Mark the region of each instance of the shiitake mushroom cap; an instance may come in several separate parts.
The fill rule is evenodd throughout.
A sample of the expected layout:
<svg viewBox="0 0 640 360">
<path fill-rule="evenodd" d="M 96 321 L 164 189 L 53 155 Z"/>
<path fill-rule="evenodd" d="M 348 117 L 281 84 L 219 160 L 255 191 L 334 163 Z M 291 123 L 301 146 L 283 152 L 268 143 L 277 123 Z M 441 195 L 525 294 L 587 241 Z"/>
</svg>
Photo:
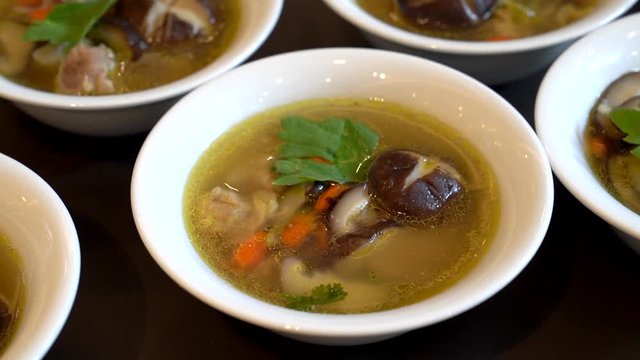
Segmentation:
<svg viewBox="0 0 640 360">
<path fill-rule="evenodd" d="M 612 110 L 619 107 L 639 109 L 640 101 L 640 72 L 630 72 L 618 78 L 607 87 L 598 100 L 593 114 L 595 123 L 607 138 L 617 141 L 621 140 L 626 135 L 616 127 L 611 120 L 609 114 Z"/>
<path fill-rule="evenodd" d="M 370 195 L 379 206 L 390 212 L 411 218 L 418 219 L 432 216 L 442 210 L 449 201 L 464 190 L 458 174 L 453 174 L 450 166 L 438 166 L 437 164 L 420 176 L 414 179 L 410 178 L 420 171 L 417 167 L 423 166 L 426 157 L 414 151 L 402 149 L 386 150 L 374 160 L 370 168 L 368 176 L 368 190 Z M 441 161 L 439 160 L 429 159 L 428 161 Z"/>
<path fill-rule="evenodd" d="M 396 0 L 396 4 L 403 15 L 408 19 L 417 25 L 432 28 L 442 29 L 471 27 L 477 25 L 486 20 L 490 17 L 498 0 Z"/>
</svg>

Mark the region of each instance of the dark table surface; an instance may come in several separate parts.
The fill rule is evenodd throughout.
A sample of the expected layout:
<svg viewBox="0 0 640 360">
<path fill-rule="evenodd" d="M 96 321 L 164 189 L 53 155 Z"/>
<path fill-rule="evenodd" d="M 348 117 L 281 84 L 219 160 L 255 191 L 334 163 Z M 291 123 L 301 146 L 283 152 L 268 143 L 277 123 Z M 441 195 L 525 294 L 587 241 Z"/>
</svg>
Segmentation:
<svg viewBox="0 0 640 360">
<path fill-rule="evenodd" d="M 134 226 L 129 199 L 130 180 L 136 156 L 147 134 L 114 138 L 91 138 L 62 132 L 37 122 L 7 102 L 0 100 L 0 151 L 30 167 L 48 182 L 65 202 L 76 224 L 82 253 L 82 271 L 76 300 L 67 323 L 46 357 L 52 359 L 183 359 L 200 358 L 303 359 L 364 358 L 431 359 L 640 359 L 640 257 L 618 239 L 609 226 L 577 201 L 557 180 L 554 211 L 547 237 L 533 260 L 513 282 L 486 302 L 452 319 L 376 344 L 351 347 L 324 347 L 297 342 L 232 318 L 200 302 L 178 286 L 159 268 L 147 252 Z M 359 31 L 333 13 L 318 0 L 288 0 L 274 33 L 251 59 L 299 49 L 340 46 L 369 47 Z M 522 80 L 493 88 L 517 108 L 532 125 L 536 93 L 544 71 Z"/>
</svg>

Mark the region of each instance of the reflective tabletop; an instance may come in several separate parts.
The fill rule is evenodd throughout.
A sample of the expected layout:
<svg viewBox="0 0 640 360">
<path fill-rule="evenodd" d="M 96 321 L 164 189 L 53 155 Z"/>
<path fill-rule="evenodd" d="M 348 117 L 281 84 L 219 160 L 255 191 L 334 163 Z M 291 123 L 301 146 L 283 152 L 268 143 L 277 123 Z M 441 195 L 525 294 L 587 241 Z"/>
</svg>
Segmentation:
<svg viewBox="0 0 640 360">
<path fill-rule="evenodd" d="M 449 320 L 380 343 L 350 347 L 326 347 L 297 342 L 230 317 L 204 304 L 176 285 L 157 265 L 146 250 L 136 230 L 131 211 L 129 192 L 133 165 L 146 134 L 112 138 L 94 138 L 66 133 L 39 123 L 6 101 L 0 100 L 0 151 L 30 167 L 50 184 L 67 205 L 77 227 L 82 255 L 82 270 L 77 297 L 68 321 L 47 355 L 47 359 L 194 359 L 198 358 L 247 359 L 337 359 L 395 358 L 399 359 L 640 359 L 640 257 L 618 239 L 610 227 L 581 204 L 556 180 L 554 215 L 547 236 L 533 260 L 517 278 L 496 295 L 475 308 Z M 357 29 L 333 13 L 319 0 L 288 0 L 285 4 L 281 18 L 270 38 L 249 61 L 278 53 L 317 47 L 370 47 Z M 521 112 L 532 126 L 535 98 L 544 70 L 527 78 L 493 88 Z M 640 10 L 637 4 L 632 11 Z"/>
</svg>

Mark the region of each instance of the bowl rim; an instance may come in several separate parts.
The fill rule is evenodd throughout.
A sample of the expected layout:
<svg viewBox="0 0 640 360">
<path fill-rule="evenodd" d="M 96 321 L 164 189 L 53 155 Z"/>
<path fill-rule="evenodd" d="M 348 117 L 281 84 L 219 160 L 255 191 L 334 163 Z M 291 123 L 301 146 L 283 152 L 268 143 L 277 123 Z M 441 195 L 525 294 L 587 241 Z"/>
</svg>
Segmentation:
<svg viewBox="0 0 640 360">
<path fill-rule="evenodd" d="M 490 88 L 467 75 L 441 64 L 420 57 L 385 50 L 362 48 L 323 48 L 296 51 L 274 55 L 245 64 L 219 77 L 180 100 L 153 128 L 141 148 L 133 172 L 131 186 L 131 202 L 135 223 L 141 238 L 156 263 L 180 286 L 192 295 L 217 310 L 247 322 L 278 332 L 301 336 L 338 337 L 342 339 L 348 339 L 389 335 L 394 333 L 398 334 L 440 322 L 469 310 L 493 296 L 512 281 L 526 267 L 537 251 L 544 238 L 550 222 L 554 194 L 551 170 L 543 148 L 531 127 L 517 110 Z M 454 311 L 443 310 L 434 312 L 427 322 L 421 317 L 404 316 L 390 318 L 388 314 L 403 314 L 414 310 L 420 303 L 389 310 L 371 313 L 342 315 L 309 313 L 292 310 L 258 300 L 234 288 L 231 290 L 242 293 L 245 302 L 256 303 L 268 314 L 278 313 L 279 318 L 239 310 L 237 304 L 229 304 L 196 288 L 183 275 L 176 272 L 164 259 L 160 251 L 147 236 L 145 222 L 139 214 L 138 191 L 141 191 L 141 167 L 150 148 L 156 146 L 156 132 L 161 132 L 170 119 L 175 117 L 176 109 L 187 107 L 192 100 L 202 96 L 211 86 L 237 74 L 259 68 L 266 63 L 281 61 L 285 58 L 300 56 L 315 58 L 328 55 L 333 59 L 341 59 L 357 55 L 361 57 L 385 61 L 391 58 L 395 60 L 425 62 L 442 71 L 448 72 L 462 81 L 472 83 L 475 88 L 498 103 L 504 105 L 512 117 L 527 134 L 541 160 L 542 167 L 540 173 L 544 180 L 545 199 L 535 231 L 531 231 L 525 252 L 511 268 L 479 295 Z M 300 328 L 296 328 L 295 324 L 302 324 Z"/>
<path fill-rule="evenodd" d="M 14 82 L 0 75 L 0 97 L 16 102 L 29 105 L 58 109 L 79 110 L 92 110 L 115 109 L 149 104 L 165 100 L 185 94 L 209 80 L 239 65 L 251 56 L 266 40 L 272 32 L 279 20 L 285 0 L 266 0 L 256 1 L 252 0 L 246 3 L 257 5 L 260 11 L 256 11 L 262 21 L 252 24 L 250 32 L 242 47 L 235 47 L 233 40 L 228 50 L 234 49 L 232 53 L 228 51 L 224 53 L 213 62 L 201 69 L 187 76 L 163 85 L 144 90 L 120 94 L 88 96 L 67 95 L 34 89 Z"/>
<path fill-rule="evenodd" d="M 445 53 L 463 55 L 477 55 L 482 56 L 499 55 L 531 51 L 556 45 L 572 40 L 592 31 L 597 28 L 608 23 L 624 13 L 634 5 L 637 0 L 619 0 L 615 3 L 607 2 L 598 6 L 593 12 L 573 23 L 547 32 L 523 38 L 508 41 L 484 42 L 452 40 L 423 35 L 404 30 L 384 22 L 371 15 L 357 5 L 354 0 L 323 0 L 327 6 L 353 25 L 380 38 L 409 47 L 436 53 Z"/>
<path fill-rule="evenodd" d="M 565 164 L 572 162 L 570 158 L 554 151 L 554 142 L 551 137 L 553 121 L 543 116 L 545 101 L 546 97 L 551 93 L 557 79 L 562 77 L 561 71 L 565 68 L 573 66 L 573 59 L 586 48 L 596 39 L 605 36 L 611 37 L 623 31 L 635 30 L 640 22 L 640 13 L 625 16 L 593 32 L 578 40 L 556 59 L 543 78 L 536 97 L 534 113 L 536 131 L 546 149 L 551 166 L 555 175 L 573 196 L 581 203 L 599 217 L 612 226 L 635 238 L 640 240 L 640 215 L 628 208 L 602 187 L 598 180 L 599 187 L 596 191 L 604 196 L 606 201 L 600 202 L 594 202 L 592 198 L 594 188 L 579 185 L 575 180 L 575 176 L 565 171 Z M 584 157 L 584 150 L 580 148 L 580 154 Z M 598 95 L 605 89 L 598 89 Z M 614 216 L 614 214 L 624 214 L 624 216 Z M 616 80 L 611 78 L 610 82 Z M 584 119 L 585 124 L 588 119 Z M 584 125 L 580 127 L 584 129 Z"/>
<path fill-rule="evenodd" d="M 37 315 L 42 323 L 35 334 L 22 334 L 22 337 L 31 337 L 28 341 L 29 348 L 12 348 L 12 342 L 16 339 L 10 340 L 9 344 L 0 355 L 0 358 L 15 356 L 29 358 L 41 358 L 47 353 L 59 335 L 68 319 L 77 295 L 81 270 L 81 254 L 78 234 L 72 218 L 66 206 L 58 194 L 45 180 L 32 170 L 17 160 L 0 152 L 0 163 L 3 168 L 8 168 L 19 177 L 29 179 L 29 188 L 36 189 L 46 194 L 46 198 L 41 200 L 54 210 L 60 222 L 61 232 L 63 232 L 65 241 L 60 245 L 66 255 L 63 276 L 64 281 L 60 288 L 55 289 L 55 293 L 50 296 L 50 303 L 55 305 L 55 312 L 45 308 L 45 313 Z"/>
</svg>

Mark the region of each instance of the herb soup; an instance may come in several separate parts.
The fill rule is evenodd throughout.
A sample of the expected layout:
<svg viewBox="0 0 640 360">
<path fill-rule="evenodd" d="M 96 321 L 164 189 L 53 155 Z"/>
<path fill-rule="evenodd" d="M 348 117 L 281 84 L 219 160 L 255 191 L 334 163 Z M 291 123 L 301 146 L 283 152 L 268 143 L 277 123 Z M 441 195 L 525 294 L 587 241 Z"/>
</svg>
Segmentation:
<svg viewBox="0 0 640 360">
<path fill-rule="evenodd" d="M 634 71 L 621 76 L 613 82 L 606 88 L 593 106 L 584 134 L 585 153 L 591 168 L 598 179 L 608 192 L 634 212 L 640 214 L 640 72 Z"/>
<path fill-rule="evenodd" d="M 383 21 L 399 28 L 425 35 L 456 40 L 481 41 L 511 40 L 547 32 L 574 22 L 591 13 L 599 1 L 595 0 L 476 0 L 475 4 L 481 3 L 484 8 L 471 7 L 471 1 L 455 0 L 438 0 L 427 2 L 404 0 L 358 0 L 358 5 L 370 14 Z M 455 3 L 468 5 L 451 5 Z"/>
<path fill-rule="evenodd" d="M 0 74 L 20 84 L 41 90 L 72 95 L 101 95 L 125 93 L 143 90 L 166 84 L 190 75 L 215 61 L 230 45 L 237 30 L 241 12 L 239 0 L 188 0 L 171 2 L 156 0 L 92 0 L 81 2 L 63 2 L 59 0 L 36 0 L 30 1 L 2 0 L 3 4 L 0 8 Z"/>
<path fill-rule="evenodd" d="M 0 356 L 10 341 L 20 315 L 24 296 L 24 282 L 22 272 L 22 266 L 17 252 L 11 247 L 8 239 L 0 233 Z"/>
<path fill-rule="evenodd" d="M 468 273 L 484 253 L 494 237 L 500 216 L 499 193 L 493 172 L 480 153 L 454 130 L 435 119 L 394 104 L 357 99 L 317 99 L 291 104 L 259 114 L 232 128 L 214 142 L 200 158 L 191 173 L 184 193 L 184 213 L 186 226 L 195 248 L 214 271 L 240 289 L 262 300 L 299 310 L 334 313 L 359 313 L 385 310 L 416 302 L 443 291 Z"/>
</svg>

